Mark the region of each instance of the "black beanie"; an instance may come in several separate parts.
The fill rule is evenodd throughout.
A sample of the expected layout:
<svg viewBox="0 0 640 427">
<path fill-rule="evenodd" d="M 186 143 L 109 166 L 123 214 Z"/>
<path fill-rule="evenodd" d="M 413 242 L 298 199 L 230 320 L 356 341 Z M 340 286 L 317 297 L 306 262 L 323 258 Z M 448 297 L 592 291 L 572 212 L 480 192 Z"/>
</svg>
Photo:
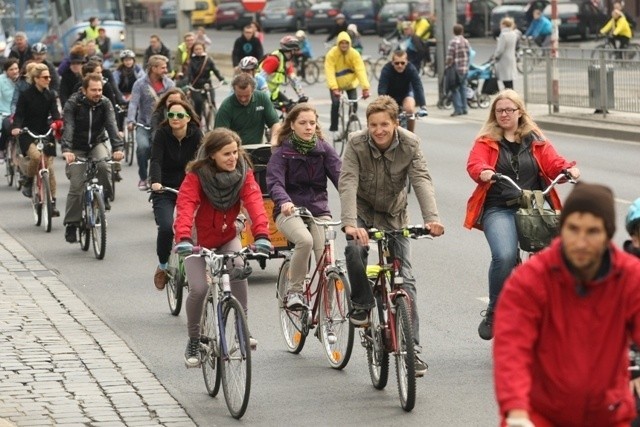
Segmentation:
<svg viewBox="0 0 640 427">
<path fill-rule="evenodd" d="M 608 237 L 611 239 L 615 231 L 615 212 L 613 192 L 610 188 L 599 184 L 590 184 L 583 182 L 578 182 L 566 199 L 563 207 L 561 211 L 560 226 L 562 227 L 567 216 L 575 212 L 581 212 L 590 213 L 595 216 L 602 218 Z"/>
</svg>

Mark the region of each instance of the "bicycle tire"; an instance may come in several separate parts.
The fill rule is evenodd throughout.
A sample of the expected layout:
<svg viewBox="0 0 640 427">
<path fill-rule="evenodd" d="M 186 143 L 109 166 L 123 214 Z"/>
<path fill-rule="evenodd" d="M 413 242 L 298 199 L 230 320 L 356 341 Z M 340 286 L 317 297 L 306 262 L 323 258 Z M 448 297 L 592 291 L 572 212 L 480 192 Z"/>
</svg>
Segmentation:
<svg viewBox="0 0 640 427">
<path fill-rule="evenodd" d="M 37 176 L 34 176 L 32 184 L 32 198 L 31 196 L 32 209 L 34 217 L 34 224 L 39 227 L 42 223 L 42 204 L 41 195 L 38 182 L 41 178 Z"/>
<path fill-rule="evenodd" d="M 380 57 L 374 62 L 373 69 L 373 75 L 374 79 L 378 80 L 382 69 L 387 62 L 389 62 L 388 58 L 384 57 Z"/>
<path fill-rule="evenodd" d="M 249 330 L 244 310 L 240 304 L 233 296 L 222 303 L 222 315 L 221 336 L 222 345 L 226 344 L 227 354 L 221 351 L 220 362 L 220 372 L 223 391 L 228 409 L 234 419 L 240 419 L 244 414 L 248 405 L 251 387 L 251 351 L 249 339 Z"/>
<path fill-rule="evenodd" d="M 95 257 L 100 260 L 104 259 L 106 251 L 107 237 L 107 227 L 104 203 L 101 192 L 94 191 L 92 204 L 93 216 L 94 221 L 91 225 L 91 239 L 93 243 L 93 248 Z"/>
<path fill-rule="evenodd" d="M 91 235 L 89 231 L 89 226 L 91 219 L 91 213 L 89 210 L 89 205 L 85 202 L 82 217 L 80 224 L 78 227 L 78 240 L 83 251 L 88 251 L 90 245 Z M 82 200 L 86 200 L 86 192 L 83 191 Z"/>
<path fill-rule="evenodd" d="M 329 272 L 326 278 L 326 284 L 321 295 L 319 318 L 320 337 L 329 363 L 332 368 L 340 370 L 347 366 L 351 356 L 354 338 L 354 326 L 348 319 L 350 296 L 350 290 L 348 281 L 343 273 Z"/>
<path fill-rule="evenodd" d="M 375 297 L 376 305 L 371 309 L 369 325 L 365 329 L 367 361 L 368 361 L 368 368 L 372 384 L 376 389 L 381 390 L 385 388 L 388 382 L 389 366 L 389 354 L 386 350 L 385 335 L 386 325 L 381 323 L 381 319 L 384 319 L 381 296 L 378 293 Z"/>
<path fill-rule="evenodd" d="M 214 108 L 211 104 L 206 113 L 205 120 L 205 132 L 208 132 L 214 129 L 215 125 L 215 119 L 216 111 L 215 106 Z"/>
<path fill-rule="evenodd" d="M 375 77 L 374 66 L 370 59 L 368 59 L 363 61 L 365 67 L 365 71 L 369 82 L 372 82 Z"/>
<path fill-rule="evenodd" d="M 318 66 L 315 62 L 311 62 L 307 61 L 304 67 L 304 74 L 305 76 L 303 80 L 309 85 L 313 85 L 319 81 L 320 74 L 320 70 Z"/>
<path fill-rule="evenodd" d="M 599 45 L 595 46 L 591 53 L 591 59 L 598 59 L 600 58 L 600 54 L 603 53 L 604 55 L 604 59 L 612 59 L 612 58 L 614 54 L 614 50 L 612 46 L 608 43 L 606 42 Z"/>
<path fill-rule="evenodd" d="M 183 271 L 181 266 L 180 257 L 177 253 L 172 252 L 169 257 L 167 270 L 168 278 L 166 289 L 168 303 L 171 315 L 177 316 L 180 314 L 182 305 L 184 280 Z"/>
<path fill-rule="evenodd" d="M 522 74 L 525 73 L 531 73 L 535 67 L 536 63 L 536 55 L 529 51 L 525 51 L 521 56 L 517 57 L 516 63 L 518 71 Z M 525 57 L 529 57 L 526 60 Z"/>
<path fill-rule="evenodd" d="M 125 141 L 125 160 L 128 166 L 132 166 L 134 157 L 135 139 L 135 130 L 130 131 L 126 130 L 127 133 Z"/>
<path fill-rule="evenodd" d="M 478 107 L 485 109 L 489 107 L 491 102 L 490 96 L 487 94 L 480 94 L 477 99 L 477 103 Z"/>
<path fill-rule="evenodd" d="M 416 390 L 415 363 L 414 340 L 412 330 L 410 310 L 407 304 L 409 303 L 405 297 L 396 297 L 396 312 L 395 316 L 396 330 L 396 369 L 399 395 L 402 408 L 409 413 L 415 406 Z"/>
<path fill-rule="evenodd" d="M 343 144 L 341 149 L 340 156 L 342 156 L 345 147 L 348 142 L 348 136 L 354 132 L 362 130 L 362 125 L 357 115 L 355 113 L 349 116 L 349 120 L 347 124 L 347 129 Z"/>
<path fill-rule="evenodd" d="M 12 187 L 13 185 L 15 174 L 13 162 L 11 158 L 11 154 L 8 149 L 7 152 L 7 157 L 5 161 L 5 176 L 7 180 L 8 187 Z"/>
<path fill-rule="evenodd" d="M 110 165 L 110 169 L 109 178 L 111 186 L 111 192 L 108 197 L 110 201 L 114 201 L 115 200 L 116 188 L 116 176 L 117 172 L 114 169 L 114 164 Z"/>
<path fill-rule="evenodd" d="M 208 291 L 204 308 L 202 313 L 200 341 L 201 341 L 200 349 L 201 353 L 201 366 L 203 373 L 205 385 L 208 394 L 212 397 L 216 397 L 219 391 L 221 383 L 221 375 L 220 368 L 221 362 L 219 356 L 219 348 L 217 344 L 218 328 L 217 330 L 216 312 L 211 291 Z"/>
<path fill-rule="evenodd" d="M 432 63 L 433 64 L 425 64 L 423 67 L 423 74 L 430 78 L 435 78 L 437 74 L 436 66 Z"/>
<path fill-rule="evenodd" d="M 301 352 L 305 344 L 308 331 L 306 324 L 308 316 L 307 311 L 293 310 L 287 310 L 285 301 L 289 285 L 289 280 L 290 260 L 285 258 L 279 270 L 276 286 L 276 295 L 280 322 L 280 327 L 285 345 L 290 353 L 297 354 Z"/>
<path fill-rule="evenodd" d="M 49 171 L 43 171 L 42 176 L 42 192 L 41 201 L 42 205 L 41 210 L 42 221 L 42 225 L 46 232 L 51 232 L 52 226 L 53 209 L 53 205 L 50 186 L 49 175 Z"/>
</svg>

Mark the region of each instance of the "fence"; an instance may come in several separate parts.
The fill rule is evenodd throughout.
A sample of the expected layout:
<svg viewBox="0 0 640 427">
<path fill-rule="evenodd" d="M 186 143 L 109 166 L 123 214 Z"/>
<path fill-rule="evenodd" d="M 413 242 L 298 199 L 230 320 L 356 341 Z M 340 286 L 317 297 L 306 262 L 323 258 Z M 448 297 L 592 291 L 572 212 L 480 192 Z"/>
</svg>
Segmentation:
<svg viewBox="0 0 640 427">
<path fill-rule="evenodd" d="M 573 49 L 563 49 L 560 53 L 559 58 L 553 59 L 544 54 L 523 57 L 523 79 L 525 103 L 548 104 L 550 114 L 554 113 L 554 106 L 578 107 L 591 108 L 604 114 L 611 110 L 623 112 L 640 113 L 640 62 L 639 53 L 635 52 L 624 59 L 610 58 L 610 52 L 599 50 Z M 553 81 L 558 81 L 557 99 L 554 99 Z"/>
</svg>

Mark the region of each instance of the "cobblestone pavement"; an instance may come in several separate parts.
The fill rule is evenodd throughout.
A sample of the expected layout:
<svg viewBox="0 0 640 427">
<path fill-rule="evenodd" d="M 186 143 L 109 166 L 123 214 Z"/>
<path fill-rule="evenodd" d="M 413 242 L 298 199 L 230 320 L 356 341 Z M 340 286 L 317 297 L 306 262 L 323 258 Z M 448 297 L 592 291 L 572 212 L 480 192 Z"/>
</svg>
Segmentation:
<svg viewBox="0 0 640 427">
<path fill-rule="evenodd" d="M 47 268 L 12 237 L 0 228 L 0 426 L 148 426 L 153 425 L 176 426 L 194 426 L 192 419 L 125 343 Z"/>
</svg>

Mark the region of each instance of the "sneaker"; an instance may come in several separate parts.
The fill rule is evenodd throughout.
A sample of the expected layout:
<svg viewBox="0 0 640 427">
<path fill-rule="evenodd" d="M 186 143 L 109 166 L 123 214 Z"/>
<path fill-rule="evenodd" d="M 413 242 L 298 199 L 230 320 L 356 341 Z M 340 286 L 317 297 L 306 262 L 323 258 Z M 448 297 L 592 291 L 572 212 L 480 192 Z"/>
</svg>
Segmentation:
<svg viewBox="0 0 640 427">
<path fill-rule="evenodd" d="M 70 243 L 76 243 L 77 241 L 77 226 L 75 225 L 67 225 L 65 231 L 65 240 Z"/>
<path fill-rule="evenodd" d="M 158 266 L 154 274 L 154 284 L 157 290 L 161 290 L 160 291 L 164 289 L 168 281 L 168 275 L 165 269 L 162 269 Z"/>
<path fill-rule="evenodd" d="M 23 185 L 22 193 L 25 197 L 30 198 L 32 198 L 33 194 L 32 195 L 33 178 L 25 178 Z"/>
<path fill-rule="evenodd" d="M 349 316 L 350 320 L 351 323 L 357 326 L 363 326 L 368 324 L 368 310 L 362 309 L 353 309 L 350 314 Z"/>
<path fill-rule="evenodd" d="M 287 294 L 286 301 L 287 299 L 286 305 L 287 309 L 292 310 L 302 310 L 307 308 L 305 303 L 304 298 L 300 293 L 295 292 L 291 292 Z"/>
<path fill-rule="evenodd" d="M 140 180 L 138 184 L 138 189 L 141 191 L 147 191 L 149 188 L 147 183 L 146 180 Z"/>
<path fill-rule="evenodd" d="M 481 338 L 485 340 L 491 340 L 493 337 L 493 326 L 494 314 L 493 310 L 487 309 L 480 314 L 484 317 L 480 324 L 478 328 L 478 333 Z"/>
<path fill-rule="evenodd" d="M 340 132 L 336 131 L 334 131 L 330 134 L 332 134 L 332 139 L 333 141 L 337 141 L 341 140 L 341 136 Z"/>
<path fill-rule="evenodd" d="M 425 362 L 419 358 L 418 354 L 415 354 L 415 376 L 418 377 L 423 377 L 427 371 L 428 370 L 428 366 L 426 362 Z"/>
<path fill-rule="evenodd" d="M 200 338 L 190 338 L 187 344 L 184 356 L 186 368 L 196 368 L 200 366 Z"/>
<path fill-rule="evenodd" d="M 249 340 L 251 350 L 255 351 L 257 349 L 258 341 L 250 335 Z"/>
</svg>

